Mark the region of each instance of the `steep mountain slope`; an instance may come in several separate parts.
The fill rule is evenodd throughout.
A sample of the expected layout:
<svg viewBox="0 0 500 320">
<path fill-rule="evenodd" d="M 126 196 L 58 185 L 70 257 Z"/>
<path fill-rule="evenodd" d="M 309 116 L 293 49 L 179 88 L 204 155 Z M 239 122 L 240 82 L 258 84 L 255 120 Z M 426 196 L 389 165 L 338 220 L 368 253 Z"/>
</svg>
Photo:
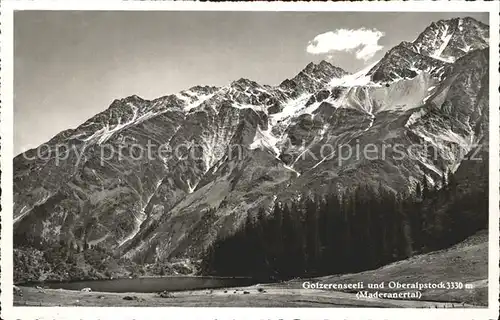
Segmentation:
<svg viewBox="0 0 500 320">
<path fill-rule="evenodd" d="M 318 194 L 333 189 L 346 189 L 361 183 L 396 190 L 408 190 L 426 174 L 431 183 L 439 183 L 441 175 L 449 169 L 455 171 L 463 161 L 461 154 L 468 154 L 487 137 L 488 109 L 488 72 L 487 27 L 472 19 L 453 19 L 432 24 L 412 43 L 403 43 L 389 51 L 383 59 L 370 69 L 352 75 L 324 61 L 318 64 L 310 64 L 296 76 L 274 87 L 260 84 L 247 79 L 240 79 L 224 87 L 199 86 L 150 101 L 134 96 L 114 101 L 108 109 L 93 117 L 77 128 L 61 132 L 38 151 L 34 149 L 14 158 L 14 225 L 16 246 L 50 245 L 61 241 L 71 247 L 102 246 L 117 256 L 149 262 L 177 257 L 196 256 L 215 238 L 233 232 L 247 215 L 307 192 Z"/>
</svg>

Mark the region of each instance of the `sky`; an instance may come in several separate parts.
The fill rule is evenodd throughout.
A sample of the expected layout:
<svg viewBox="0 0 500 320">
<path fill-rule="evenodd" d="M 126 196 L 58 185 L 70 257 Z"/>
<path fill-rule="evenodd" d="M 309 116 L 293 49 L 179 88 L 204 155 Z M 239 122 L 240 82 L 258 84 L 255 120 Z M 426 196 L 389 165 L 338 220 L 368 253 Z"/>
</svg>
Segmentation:
<svg viewBox="0 0 500 320">
<path fill-rule="evenodd" d="M 222 86 L 240 78 L 248 78 L 263 84 L 275 85 L 287 78 L 292 78 L 310 62 L 325 60 L 350 72 L 354 72 L 378 60 L 392 47 L 403 41 L 413 41 L 431 22 L 456 17 L 471 16 L 488 24 L 488 13 L 454 13 L 294 12 L 160 12 L 52 11 L 17 11 L 14 17 L 14 154 L 19 153 L 42 144 L 61 131 L 76 127 L 92 116 L 106 109 L 113 100 L 136 94 L 148 100 L 177 92 L 196 85 L 209 85 Z"/>
</svg>

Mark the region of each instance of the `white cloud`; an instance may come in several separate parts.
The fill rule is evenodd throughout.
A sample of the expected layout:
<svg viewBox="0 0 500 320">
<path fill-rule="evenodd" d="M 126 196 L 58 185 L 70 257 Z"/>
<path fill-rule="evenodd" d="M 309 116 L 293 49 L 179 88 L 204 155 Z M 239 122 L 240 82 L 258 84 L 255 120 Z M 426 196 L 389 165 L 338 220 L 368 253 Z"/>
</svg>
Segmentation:
<svg viewBox="0 0 500 320">
<path fill-rule="evenodd" d="M 361 29 L 339 29 L 320 34 L 308 43 L 307 52 L 313 54 L 325 54 L 337 51 L 352 52 L 355 50 L 356 58 L 365 60 L 366 61 L 374 56 L 377 51 L 381 50 L 384 47 L 378 44 L 379 39 L 385 35 L 384 33 L 375 29 L 371 30 L 372 29 L 359 28 Z"/>
</svg>

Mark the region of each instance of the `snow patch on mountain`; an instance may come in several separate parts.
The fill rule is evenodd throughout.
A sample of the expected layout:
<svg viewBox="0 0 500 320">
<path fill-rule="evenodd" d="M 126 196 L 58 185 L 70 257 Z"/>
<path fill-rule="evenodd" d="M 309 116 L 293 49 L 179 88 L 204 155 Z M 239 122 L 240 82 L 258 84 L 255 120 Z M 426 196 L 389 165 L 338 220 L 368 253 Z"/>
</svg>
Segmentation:
<svg viewBox="0 0 500 320">
<path fill-rule="evenodd" d="M 264 112 L 267 113 L 267 106 L 261 105 L 242 104 L 238 103 L 234 103 L 233 102 L 232 107 L 239 109 L 250 109 L 254 111 Z"/>
<path fill-rule="evenodd" d="M 430 55 L 433 58 L 447 62 L 454 62 L 455 59 L 452 57 L 443 57 L 442 54 L 448 45 L 453 35 L 453 32 L 449 32 L 449 25 L 445 25 L 445 28 L 441 37 L 442 44 L 437 48 L 435 52 Z"/>
<path fill-rule="evenodd" d="M 305 104 L 312 94 L 301 94 L 299 97 L 290 100 L 285 103 L 281 111 L 277 113 L 269 115 L 270 122 L 272 126 L 276 125 L 279 122 L 291 118 L 292 116 L 296 116 L 300 115 L 300 109 L 304 107 Z"/>
<path fill-rule="evenodd" d="M 371 77 L 367 74 L 373 67 L 379 63 L 379 61 L 377 61 L 357 72 L 353 74 L 349 74 L 344 76 L 340 78 L 334 78 L 328 83 L 329 87 L 343 86 L 347 87 L 360 86 L 381 86 L 378 83 L 372 82 Z"/>
<path fill-rule="evenodd" d="M 132 213 L 134 216 L 135 221 L 134 226 L 134 228 L 132 232 L 118 244 L 118 248 L 119 247 L 128 242 L 128 241 L 132 239 L 139 233 L 141 224 L 146 220 L 146 215 L 144 211 L 142 210 L 143 211 L 138 214 Z"/>
<path fill-rule="evenodd" d="M 268 126 L 268 130 L 262 130 L 259 125 L 256 131 L 253 142 L 248 146 L 251 150 L 259 148 L 262 149 L 268 149 L 274 152 L 276 156 L 280 156 L 280 150 L 276 147 L 278 140 L 271 132 L 271 126 Z"/>
<path fill-rule="evenodd" d="M 126 237 L 121 241 L 119 242 L 118 247 L 122 246 L 130 240 L 134 238 L 140 231 L 140 227 L 147 217 L 147 214 L 145 210 L 147 206 L 148 205 L 163 181 L 162 179 L 158 179 L 155 184 L 154 188 L 145 201 L 143 200 L 141 206 L 142 206 L 138 214 L 132 213 L 134 215 L 135 221 L 133 231 Z"/>
<path fill-rule="evenodd" d="M 130 103 L 126 103 L 132 110 L 133 115 L 130 119 L 122 122 L 122 118 L 120 117 L 117 123 L 112 127 L 108 122 L 102 128 L 98 130 L 88 137 L 82 140 L 86 142 L 91 142 L 97 140 L 97 144 L 101 144 L 112 138 L 113 134 L 127 127 L 127 126 L 135 124 L 138 118 L 139 114 L 138 108 Z"/>
<path fill-rule="evenodd" d="M 197 99 L 193 101 L 192 99 L 187 105 L 186 103 L 185 109 L 186 111 L 190 111 L 198 107 L 204 102 L 208 100 L 214 96 L 216 94 L 214 93 L 210 93 L 212 94 L 201 95 L 197 96 Z"/>
<path fill-rule="evenodd" d="M 296 173 L 298 178 L 301 174 L 291 166 L 285 165 L 283 165 L 285 168 L 295 173 L 295 175 Z"/>
<path fill-rule="evenodd" d="M 324 157 L 319 161 L 312 167 L 310 168 L 313 169 L 317 167 L 322 163 L 330 157 Z"/>
<path fill-rule="evenodd" d="M 192 185 L 191 186 L 191 182 L 189 178 L 187 181 L 188 191 L 188 193 L 193 193 L 197 186 L 197 183 L 196 183 Z"/>
<path fill-rule="evenodd" d="M 417 111 L 412 113 L 409 117 L 405 124 L 405 127 L 409 127 L 413 125 L 413 124 L 417 122 L 417 120 L 427 113 L 424 109 L 421 109 Z"/>
<path fill-rule="evenodd" d="M 24 205 L 20 211 L 20 214 L 16 217 L 13 218 L 13 222 L 14 224 L 22 220 L 26 215 L 30 213 L 32 209 L 46 202 L 52 195 L 53 194 L 47 193 L 37 201 L 30 207 Z"/>
</svg>

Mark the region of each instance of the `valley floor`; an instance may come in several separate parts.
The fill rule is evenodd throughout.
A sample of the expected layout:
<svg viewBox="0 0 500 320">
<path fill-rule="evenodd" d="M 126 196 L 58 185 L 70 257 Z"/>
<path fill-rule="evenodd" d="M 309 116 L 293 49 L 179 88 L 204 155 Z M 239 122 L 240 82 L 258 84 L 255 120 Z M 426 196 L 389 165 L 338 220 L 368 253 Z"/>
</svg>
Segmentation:
<svg viewBox="0 0 500 320">
<path fill-rule="evenodd" d="M 333 291 L 297 289 L 286 289 L 265 285 L 265 292 L 259 292 L 257 287 L 189 291 L 174 293 L 171 298 L 161 298 L 152 293 L 104 293 L 98 292 L 84 293 L 76 291 L 47 289 L 42 292 L 34 288 L 22 288 L 26 298 L 16 299 L 15 305 L 20 306 L 104 306 L 123 307 L 128 306 L 169 307 L 331 307 L 399 307 L 422 308 L 453 308 L 474 307 L 470 305 L 463 305 L 459 303 L 404 300 L 383 300 L 357 299 L 355 294 Z M 126 297 L 133 300 L 125 300 Z"/>
<path fill-rule="evenodd" d="M 20 287 L 23 296 L 14 295 L 14 304 L 18 306 L 148 306 L 213 307 L 385 307 L 442 308 L 485 307 L 487 303 L 487 277 L 488 239 L 487 232 L 480 232 L 461 243 L 447 249 L 417 256 L 385 266 L 379 269 L 353 274 L 325 277 L 306 280 L 302 279 L 281 283 L 258 285 L 248 287 L 172 292 L 168 298 L 162 298 L 154 293 L 119 293 L 85 292 L 55 289 L 40 289 L 29 287 Z M 327 283 L 349 283 L 364 282 L 366 288 L 367 284 L 385 282 L 385 289 L 369 289 L 370 292 L 394 292 L 394 289 L 387 289 L 388 281 L 398 281 L 402 283 L 413 283 L 417 281 L 422 283 L 459 282 L 472 285 L 470 289 L 425 289 L 421 291 L 422 297 L 418 300 L 409 300 L 357 298 L 355 292 L 344 292 L 329 290 L 305 289 L 301 286 L 304 281 Z"/>
</svg>

